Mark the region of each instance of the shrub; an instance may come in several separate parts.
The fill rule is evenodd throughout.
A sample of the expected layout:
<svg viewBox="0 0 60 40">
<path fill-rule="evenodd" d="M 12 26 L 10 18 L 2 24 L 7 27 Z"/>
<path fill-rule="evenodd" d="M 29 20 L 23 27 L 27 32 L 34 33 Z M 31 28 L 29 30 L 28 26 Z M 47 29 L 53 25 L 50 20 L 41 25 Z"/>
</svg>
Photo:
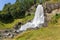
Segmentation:
<svg viewBox="0 0 60 40">
<path fill-rule="evenodd" d="M 54 24 L 58 22 L 57 20 L 60 18 L 60 14 L 55 13 L 57 14 L 56 15 L 52 17 L 52 23 L 54 23 Z"/>
<path fill-rule="evenodd" d="M 11 14 L 3 14 L 1 20 L 3 23 L 9 23 L 13 21 L 13 16 L 12 18 Z"/>
</svg>

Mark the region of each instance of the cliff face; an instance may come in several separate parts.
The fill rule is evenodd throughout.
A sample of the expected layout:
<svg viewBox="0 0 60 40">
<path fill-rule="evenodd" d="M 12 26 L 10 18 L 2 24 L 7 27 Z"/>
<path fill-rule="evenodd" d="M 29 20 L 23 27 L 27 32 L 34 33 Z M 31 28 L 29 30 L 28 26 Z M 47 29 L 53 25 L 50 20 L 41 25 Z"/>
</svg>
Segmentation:
<svg viewBox="0 0 60 40">
<path fill-rule="evenodd" d="M 45 24 L 44 25 L 48 24 L 49 21 L 51 21 L 53 16 L 59 13 L 60 13 L 60 2 L 56 3 L 52 3 L 46 2 L 43 4 L 44 10 L 45 14 L 44 12 L 45 20 Z"/>
<path fill-rule="evenodd" d="M 58 3 L 47 3 L 44 5 L 44 9 L 45 13 L 51 13 L 53 10 L 58 9 L 60 8 L 60 2 Z"/>
</svg>

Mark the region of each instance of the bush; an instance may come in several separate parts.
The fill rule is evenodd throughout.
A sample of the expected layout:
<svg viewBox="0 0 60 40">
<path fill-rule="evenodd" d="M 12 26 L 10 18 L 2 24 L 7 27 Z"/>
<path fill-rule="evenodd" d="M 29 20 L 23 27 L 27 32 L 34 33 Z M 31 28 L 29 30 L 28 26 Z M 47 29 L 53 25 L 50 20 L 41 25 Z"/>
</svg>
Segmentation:
<svg viewBox="0 0 60 40">
<path fill-rule="evenodd" d="M 1 21 L 7 23 L 11 22 L 15 19 L 21 18 L 25 17 L 25 12 L 34 4 L 34 0 L 16 0 L 15 4 L 9 4 L 11 3 L 5 4 L 5 5 L 1 13 L 0 18 Z"/>
<path fill-rule="evenodd" d="M 55 13 L 57 14 L 56 15 L 52 17 L 52 23 L 56 24 L 58 21 L 56 21 L 60 18 L 60 14 Z"/>
<path fill-rule="evenodd" d="M 11 14 L 3 14 L 1 20 L 3 23 L 11 23 L 13 20 L 13 16 L 12 18 Z"/>
</svg>

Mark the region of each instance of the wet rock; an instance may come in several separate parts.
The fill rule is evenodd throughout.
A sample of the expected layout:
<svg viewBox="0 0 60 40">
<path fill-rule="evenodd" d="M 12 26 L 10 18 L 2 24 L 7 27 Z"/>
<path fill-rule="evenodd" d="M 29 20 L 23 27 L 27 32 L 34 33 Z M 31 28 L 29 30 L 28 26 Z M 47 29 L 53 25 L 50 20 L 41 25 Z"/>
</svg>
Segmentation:
<svg viewBox="0 0 60 40">
<path fill-rule="evenodd" d="M 17 30 L 19 29 L 21 25 L 22 25 L 24 24 L 20 22 L 14 26 L 14 29 Z"/>
<path fill-rule="evenodd" d="M 14 37 L 13 32 L 4 31 L 2 34 L 4 38 L 13 38 Z"/>
<path fill-rule="evenodd" d="M 16 35 L 17 34 L 21 34 L 20 33 L 25 32 L 23 31 L 15 30 Z"/>
<path fill-rule="evenodd" d="M 16 25 L 15 24 L 14 29 L 18 30 L 16 29 L 19 29 L 18 25 Z"/>
<path fill-rule="evenodd" d="M 9 33 L 3 33 L 3 37 L 5 38 L 8 38 Z"/>
<path fill-rule="evenodd" d="M 12 33 L 8 35 L 9 38 L 13 38 L 14 37 L 14 33 L 13 35 Z"/>
<path fill-rule="evenodd" d="M 24 23 L 19 22 L 18 25 L 22 25 Z"/>
<path fill-rule="evenodd" d="M 4 33 L 8 33 L 9 31 L 10 30 L 5 30 Z"/>
<path fill-rule="evenodd" d="M 16 29 L 14 33 L 19 34 L 19 31 L 18 33 Z"/>
</svg>

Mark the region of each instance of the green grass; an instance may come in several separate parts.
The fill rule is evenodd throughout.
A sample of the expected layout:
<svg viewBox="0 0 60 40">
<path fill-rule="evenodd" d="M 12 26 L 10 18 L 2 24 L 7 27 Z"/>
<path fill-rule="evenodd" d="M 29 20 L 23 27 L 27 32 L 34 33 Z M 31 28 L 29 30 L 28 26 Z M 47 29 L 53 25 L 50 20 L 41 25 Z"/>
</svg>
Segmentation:
<svg viewBox="0 0 60 40">
<path fill-rule="evenodd" d="M 21 34 L 19 35 L 21 36 L 17 36 L 15 40 L 60 40 L 60 25 L 56 24 L 58 25 L 54 24 L 56 25 L 51 24 L 50 23 L 48 27 L 43 27 L 39 29 L 35 30 L 29 30 Z"/>
<path fill-rule="evenodd" d="M 56 15 L 52 17 L 54 18 L 58 17 L 57 21 L 59 21 L 55 24 L 54 24 L 51 22 L 49 22 L 47 27 L 43 27 L 39 29 L 35 30 L 26 30 L 28 31 L 21 33 L 23 34 L 19 34 L 16 38 L 15 36 L 14 40 L 60 40 L 60 15 L 56 16 Z M 52 20 L 53 20 L 53 19 L 52 18 Z"/>
<path fill-rule="evenodd" d="M 11 23 L 6 24 L 1 22 L 0 20 L 0 30 L 8 29 L 12 29 L 14 26 L 15 25 L 19 22 L 25 23 L 29 20 L 32 20 L 34 16 L 34 14 L 31 14 L 31 16 L 27 16 L 24 18 L 20 19 L 16 19 Z"/>
</svg>

